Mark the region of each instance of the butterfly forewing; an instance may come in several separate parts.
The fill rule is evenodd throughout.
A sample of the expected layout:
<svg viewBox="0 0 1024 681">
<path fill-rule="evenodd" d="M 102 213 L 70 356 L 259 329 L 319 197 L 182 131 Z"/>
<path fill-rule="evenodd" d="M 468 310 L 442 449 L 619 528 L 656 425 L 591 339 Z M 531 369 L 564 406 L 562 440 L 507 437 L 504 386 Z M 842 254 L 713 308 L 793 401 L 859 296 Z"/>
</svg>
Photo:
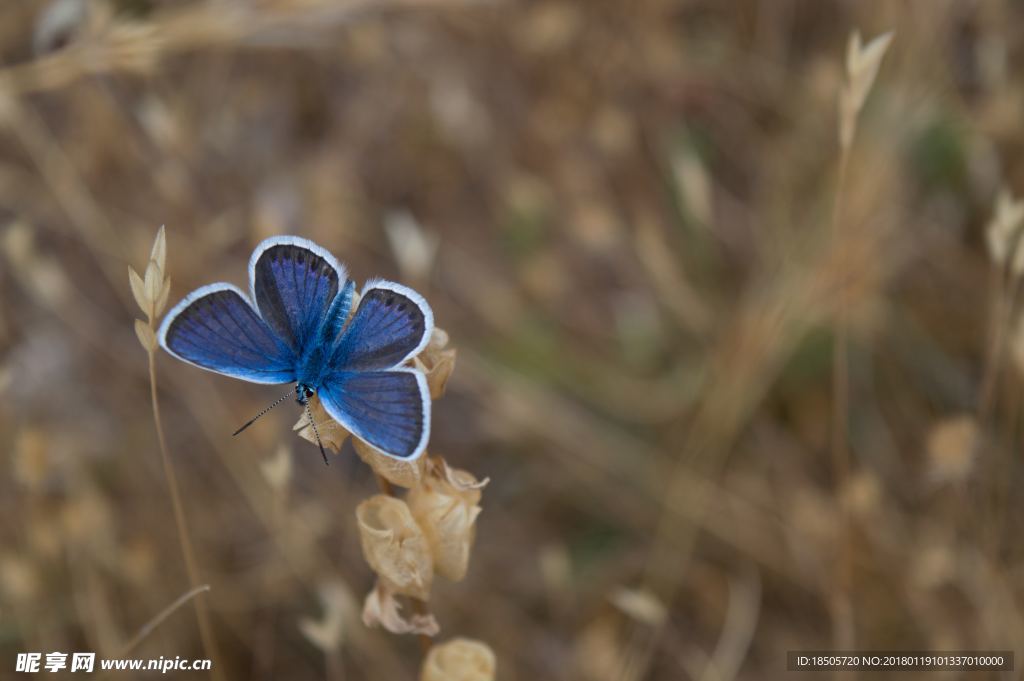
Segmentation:
<svg viewBox="0 0 1024 681">
<path fill-rule="evenodd" d="M 429 436 L 430 418 L 430 400 L 426 381 L 422 373 L 409 369 L 395 369 L 388 371 L 335 372 L 329 375 L 319 390 L 319 397 L 327 412 L 353 434 L 389 456 L 404 459 L 414 459 L 423 453 Z"/>
<path fill-rule="evenodd" d="M 168 313 L 159 331 L 160 343 L 165 350 L 185 361 L 212 371 L 258 383 L 276 384 L 294 381 L 294 354 L 260 317 L 238 289 L 228 284 L 213 284 L 193 292 Z"/>
<path fill-rule="evenodd" d="M 317 342 L 316 334 L 345 277 L 344 270 L 331 255 L 311 242 L 293 237 L 280 237 L 264 241 L 254 253 L 250 263 L 250 274 L 254 299 L 262 317 L 296 354 L 301 356 L 310 343 Z"/>
</svg>

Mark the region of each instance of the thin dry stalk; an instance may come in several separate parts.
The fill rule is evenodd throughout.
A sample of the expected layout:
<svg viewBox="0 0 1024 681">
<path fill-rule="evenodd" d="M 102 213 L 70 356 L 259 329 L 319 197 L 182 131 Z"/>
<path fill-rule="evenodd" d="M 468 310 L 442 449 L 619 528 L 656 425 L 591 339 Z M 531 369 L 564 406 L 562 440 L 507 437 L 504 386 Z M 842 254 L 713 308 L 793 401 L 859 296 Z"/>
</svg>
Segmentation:
<svg viewBox="0 0 1024 681">
<path fill-rule="evenodd" d="M 838 649 L 853 649 L 855 640 L 854 615 L 850 593 L 852 589 L 852 560 L 851 515 L 846 493 L 851 473 L 849 445 L 849 389 L 848 280 L 844 277 L 840 284 L 835 313 L 832 376 L 832 423 L 831 446 L 835 480 L 835 492 L 840 508 L 840 525 L 835 579 L 832 590 L 833 646 Z M 840 270 L 847 273 L 845 249 L 841 248 L 843 203 L 851 149 L 856 135 L 859 114 L 873 85 L 885 53 L 892 39 L 892 33 L 882 34 L 863 46 L 859 33 L 854 30 L 849 39 L 846 56 L 847 79 L 839 94 L 839 154 L 836 192 L 831 221 L 832 248 L 838 253 Z"/>
<path fill-rule="evenodd" d="M 170 287 L 170 279 L 164 275 L 166 258 L 166 242 L 165 229 L 161 227 L 154 241 L 149 261 L 142 276 L 129 267 L 129 282 L 132 294 L 147 320 L 135 319 L 135 331 L 139 341 L 147 353 L 152 412 L 157 436 L 162 465 L 172 504 L 178 537 L 190 584 L 193 589 L 200 587 L 199 572 L 188 530 L 175 470 L 169 454 L 159 406 L 156 367 L 156 352 L 158 347 L 155 325 L 166 305 Z M 194 599 L 201 641 L 206 655 L 212 662 L 211 677 L 215 679 L 223 678 L 208 612 L 204 599 Z"/>
<path fill-rule="evenodd" d="M 122 658 L 126 656 L 133 650 L 161 624 L 184 604 L 201 593 L 207 592 L 211 589 L 207 583 L 191 589 L 183 594 L 140 628 L 133 638 L 119 651 L 118 656 Z"/>
<path fill-rule="evenodd" d="M 200 586 L 199 571 L 188 531 L 175 470 L 168 452 L 159 408 L 154 350 L 148 350 L 148 361 L 152 410 L 157 433 L 161 460 L 172 503 L 178 537 L 190 583 L 194 589 Z M 211 677 L 215 679 L 223 679 L 219 658 L 209 619 L 208 609 L 204 599 L 198 598 L 194 602 L 201 640 L 205 653 L 212 662 Z"/>
<path fill-rule="evenodd" d="M 994 268 L 992 301 L 991 341 L 987 350 L 977 406 L 977 419 L 980 428 L 985 429 L 994 421 L 999 379 L 1003 374 L 1007 344 L 1021 288 L 1014 277 L 1007 278 L 1001 268 Z M 978 531 L 984 539 L 988 556 L 995 561 L 999 548 L 999 539 L 1006 516 L 1008 493 L 1002 493 L 1011 478 L 1008 471 L 1011 461 L 1000 455 L 1003 450 L 997 443 L 997 438 L 993 437 L 991 442 L 981 438 L 976 446 L 992 448 L 991 455 L 987 457 L 988 463 L 981 470 L 983 481 L 979 489 L 991 489 L 992 493 L 976 500 L 973 506 L 979 510 Z M 1007 426 L 1007 438 L 1011 445 L 1015 435 L 1019 391 L 1011 385 L 1006 412 L 1011 419 Z"/>
<path fill-rule="evenodd" d="M 985 357 L 982 378 L 977 407 L 977 412 L 980 426 L 984 426 L 990 417 L 995 401 L 995 390 L 1002 363 L 1003 352 L 1012 309 L 1011 296 L 1007 293 L 1001 268 L 993 268 L 991 316 L 991 340 Z"/>
<path fill-rule="evenodd" d="M 849 378 L 849 343 L 847 325 L 848 312 L 845 291 L 845 282 L 841 282 L 837 304 L 834 332 L 832 389 L 833 423 L 831 445 L 834 470 L 835 493 L 840 505 L 840 521 L 839 552 L 832 595 L 833 643 L 836 649 L 852 649 L 854 645 L 853 609 L 850 594 L 852 587 L 852 549 L 850 533 L 851 520 L 849 506 L 844 499 L 850 476 L 850 458 L 848 442 Z M 831 222 L 833 247 L 839 254 L 841 264 L 843 259 L 842 250 L 836 245 L 841 237 L 840 227 L 844 191 L 849 161 L 849 145 L 841 145 L 835 198 Z"/>
</svg>

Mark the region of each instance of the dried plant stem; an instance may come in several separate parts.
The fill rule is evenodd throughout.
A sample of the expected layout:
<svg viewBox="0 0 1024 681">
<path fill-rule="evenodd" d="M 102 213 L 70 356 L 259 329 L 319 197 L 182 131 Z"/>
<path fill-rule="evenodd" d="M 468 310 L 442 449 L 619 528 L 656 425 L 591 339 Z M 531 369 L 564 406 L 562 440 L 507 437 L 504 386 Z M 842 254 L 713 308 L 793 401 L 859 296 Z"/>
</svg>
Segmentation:
<svg viewBox="0 0 1024 681">
<path fill-rule="evenodd" d="M 997 378 L 1001 367 L 1004 345 L 1012 307 L 1012 295 L 1008 295 L 1003 280 L 1002 272 L 997 268 L 993 273 L 993 291 L 991 341 L 986 354 L 977 407 L 979 425 L 983 427 L 990 417 L 995 400 Z"/>
<path fill-rule="evenodd" d="M 838 540 L 838 553 L 832 593 L 833 644 L 836 649 L 852 649 L 854 645 L 853 609 L 850 594 L 852 586 L 852 551 L 850 514 L 845 498 L 850 476 L 849 427 L 848 417 L 849 405 L 849 344 L 847 323 L 846 274 L 841 257 L 839 261 L 843 277 L 839 291 L 834 329 L 832 392 L 833 422 L 831 446 L 834 470 L 834 485 L 840 509 L 840 524 Z M 833 247 L 842 255 L 840 224 L 842 217 L 844 192 L 849 162 L 849 145 L 841 145 L 835 199 L 832 212 L 831 227 Z"/>
<path fill-rule="evenodd" d="M 379 474 L 375 473 L 375 477 L 380 490 L 383 494 L 394 497 L 396 496 L 393 485 L 386 478 Z M 432 646 L 433 642 L 431 637 L 424 634 L 419 634 L 418 639 L 422 654 L 426 656 Z M 425 602 L 415 598 L 410 598 L 414 612 L 420 615 L 429 615 Z"/>
<path fill-rule="evenodd" d="M 209 591 L 210 587 L 207 583 L 193 588 L 186 592 L 165 608 L 142 627 L 138 631 L 135 635 L 118 653 L 118 657 L 125 657 L 164 621 L 180 607 L 199 594 Z"/>
<path fill-rule="evenodd" d="M 148 361 L 151 403 L 162 463 L 170 494 L 178 536 L 190 584 L 194 589 L 200 585 L 199 573 L 188 531 L 175 471 L 169 455 L 159 409 L 156 374 L 155 351 L 149 350 Z M 205 601 L 201 597 L 194 600 L 200 636 L 205 653 L 212 662 L 211 677 L 215 679 L 223 679 L 222 672 Z"/>
<path fill-rule="evenodd" d="M 424 634 L 418 634 L 418 639 L 421 651 L 424 657 L 428 654 L 432 646 L 433 642 L 431 637 Z M 416 598 L 410 598 L 415 613 L 422 616 L 429 616 L 429 611 L 425 602 Z"/>
<path fill-rule="evenodd" d="M 995 378 L 998 372 L 1007 325 L 1007 296 L 999 270 L 993 268 L 991 334 L 991 341 L 985 354 L 985 366 L 981 376 L 981 386 L 978 391 L 978 425 L 984 427 L 991 412 L 995 394 Z"/>
<path fill-rule="evenodd" d="M 376 481 L 381 492 L 382 493 L 389 496 L 396 496 L 392 484 L 386 478 L 379 474 L 375 473 Z"/>
<path fill-rule="evenodd" d="M 976 409 L 978 425 L 984 433 L 992 419 L 996 404 L 999 381 L 1003 366 L 1007 340 L 1019 291 L 1012 280 L 1007 284 L 1005 274 L 1000 267 L 993 270 L 991 323 L 990 327 L 991 341 L 987 350 Z M 976 499 L 972 505 L 978 510 L 978 530 L 984 539 L 989 555 L 994 557 L 998 551 L 999 539 L 1005 517 L 1005 499 L 1001 493 L 1005 481 L 1011 479 L 1000 454 L 1002 450 L 993 438 L 990 442 L 980 438 L 976 445 L 978 449 L 991 448 L 990 456 L 983 457 L 980 472 L 985 479 L 983 487 L 991 487 L 993 493 L 984 498 Z M 1012 391 L 1010 409 L 1006 412 L 1015 420 L 1017 407 L 1016 391 Z M 1015 421 L 1008 425 L 1008 435 L 1011 442 L 1015 436 Z"/>
</svg>

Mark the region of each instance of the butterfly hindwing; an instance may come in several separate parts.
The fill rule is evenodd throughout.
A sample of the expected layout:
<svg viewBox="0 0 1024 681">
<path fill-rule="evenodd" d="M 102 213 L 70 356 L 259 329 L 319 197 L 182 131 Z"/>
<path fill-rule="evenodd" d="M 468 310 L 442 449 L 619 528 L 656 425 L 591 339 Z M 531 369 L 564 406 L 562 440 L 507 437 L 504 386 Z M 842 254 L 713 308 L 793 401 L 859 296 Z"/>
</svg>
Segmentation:
<svg viewBox="0 0 1024 681">
<path fill-rule="evenodd" d="M 386 371 L 341 371 L 330 374 L 319 388 L 318 395 L 327 412 L 353 434 L 387 455 L 404 460 L 416 459 L 424 452 L 429 437 L 430 421 L 430 399 L 426 379 L 422 373 L 412 369 L 400 368 Z"/>
<path fill-rule="evenodd" d="M 250 280 L 253 297 L 260 314 L 277 334 L 300 357 L 310 343 L 318 341 L 316 334 L 329 308 L 346 276 L 344 269 L 330 253 L 310 241 L 297 237 L 282 236 L 265 240 L 255 250 L 250 260 Z"/>
<path fill-rule="evenodd" d="M 376 281 L 366 284 L 355 313 L 337 342 L 332 359 L 332 367 L 344 371 L 386 369 L 398 366 L 422 350 L 428 342 L 433 329 L 433 314 L 425 300 L 413 290 L 392 282 Z"/>
<path fill-rule="evenodd" d="M 239 289 L 229 284 L 220 283 L 199 288 L 184 299 L 168 313 L 160 327 L 158 335 L 161 346 L 171 354 L 189 363 L 219 373 L 257 383 L 277 384 L 295 380 L 294 355 L 259 315 Z"/>
</svg>

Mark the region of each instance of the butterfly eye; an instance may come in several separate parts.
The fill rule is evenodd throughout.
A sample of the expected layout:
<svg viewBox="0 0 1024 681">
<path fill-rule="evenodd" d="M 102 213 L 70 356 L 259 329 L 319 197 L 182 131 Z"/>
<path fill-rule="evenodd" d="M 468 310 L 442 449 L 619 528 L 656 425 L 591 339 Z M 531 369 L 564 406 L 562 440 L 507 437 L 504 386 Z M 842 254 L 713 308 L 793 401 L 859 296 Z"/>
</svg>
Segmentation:
<svg viewBox="0 0 1024 681">
<path fill-rule="evenodd" d="M 309 398 L 313 396 L 314 392 L 311 388 L 305 386 L 304 390 L 304 394 L 306 398 Z"/>
</svg>

